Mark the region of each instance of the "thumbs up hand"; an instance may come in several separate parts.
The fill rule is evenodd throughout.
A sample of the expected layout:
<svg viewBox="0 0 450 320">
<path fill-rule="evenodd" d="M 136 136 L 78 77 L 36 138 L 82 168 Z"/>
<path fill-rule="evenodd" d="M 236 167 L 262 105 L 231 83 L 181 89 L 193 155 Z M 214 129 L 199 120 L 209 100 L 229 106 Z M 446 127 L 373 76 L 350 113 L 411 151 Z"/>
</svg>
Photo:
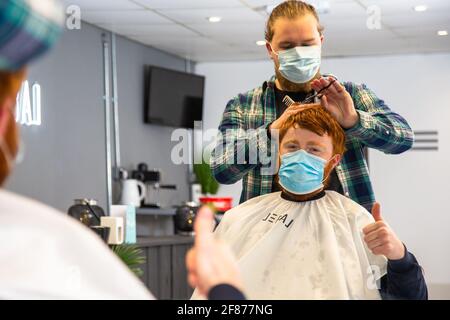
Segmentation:
<svg viewBox="0 0 450 320">
<path fill-rule="evenodd" d="M 383 255 L 390 260 L 398 260 L 403 258 L 405 254 L 405 248 L 403 244 L 386 222 L 383 220 L 379 203 L 375 203 L 372 209 L 372 215 L 375 221 L 375 222 L 366 226 L 363 230 L 364 236 L 364 240 L 374 255 Z"/>
<path fill-rule="evenodd" d="M 186 256 L 186 262 L 188 273 L 188 282 L 193 287 L 197 287 L 200 294 L 206 296 L 212 287 L 222 284 L 226 284 L 231 285 L 240 290 L 243 286 L 239 269 L 234 255 L 228 245 L 218 240 L 214 237 L 212 232 L 213 226 L 213 212 L 207 206 L 203 206 L 197 214 L 194 225 L 195 233 L 195 242 L 194 247 L 190 250 Z"/>
</svg>

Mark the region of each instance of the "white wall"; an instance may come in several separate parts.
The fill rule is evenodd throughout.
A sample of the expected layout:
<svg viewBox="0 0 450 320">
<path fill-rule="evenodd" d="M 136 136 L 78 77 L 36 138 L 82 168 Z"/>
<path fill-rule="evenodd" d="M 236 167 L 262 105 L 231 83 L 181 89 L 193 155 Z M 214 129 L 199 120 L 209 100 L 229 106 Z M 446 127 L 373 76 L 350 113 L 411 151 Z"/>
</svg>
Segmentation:
<svg viewBox="0 0 450 320">
<path fill-rule="evenodd" d="M 336 75 L 339 79 L 366 84 L 394 110 L 406 118 L 414 130 L 439 130 L 439 152 L 411 151 L 398 156 L 386 155 L 377 151 L 370 152 L 371 175 L 378 201 L 382 203 L 382 211 L 386 219 L 419 260 L 424 268 L 432 298 L 450 298 L 450 210 L 446 202 L 448 196 L 450 153 L 450 89 L 450 54 L 420 54 L 414 55 L 371 57 L 360 57 L 325 59 L 322 66 L 322 73 L 330 72 Z M 231 97 L 259 85 L 273 74 L 273 67 L 271 61 L 256 61 L 254 62 L 220 63 L 199 63 L 196 67 L 196 72 L 207 76 L 205 103 L 205 128 L 217 127 L 226 104 Z M 233 195 L 237 203 L 241 189 L 239 184 L 221 187 L 220 195 Z"/>
<path fill-rule="evenodd" d="M 223 112 L 228 101 L 237 94 L 251 89 L 261 85 L 265 79 L 269 79 L 273 72 L 273 67 L 268 63 L 264 61 L 256 62 L 207 63 L 197 63 L 195 69 L 195 73 L 206 76 L 205 87 L 203 121 L 203 129 L 217 129 L 221 120 Z M 219 192 L 219 196 L 232 196 L 234 205 L 238 205 L 241 192 L 241 182 L 231 185 L 221 185 Z"/>
<path fill-rule="evenodd" d="M 73 199 L 84 198 L 93 198 L 98 200 L 99 206 L 106 207 L 105 121 L 103 99 L 103 61 L 101 45 L 103 30 L 83 22 L 81 30 L 67 30 L 64 34 L 54 50 L 31 66 L 28 78 L 31 84 L 36 80 L 42 87 L 42 126 L 21 126 L 21 135 L 25 145 L 25 159 L 15 169 L 6 187 L 10 190 L 43 202 L 65 212 L 73 203 Z M 187 181 L 188 169 L 186 165 L 176 165 L 168 161 L 173 145 L 170 140 L 172 128 L 144 124 L 142 119 L 144 99 L 144 88 L 143 83 L 144 65 L 149 64 L 185 71 L 186 61 L 182 59 L 118 36 L 117 41 L 117 60 L 120 134 L 122 165 L 128 170 L 135 168 L 139 162 L 146 162 L 150 168 L 158 168 L 162 170 L 162 184 L 177 184 L 177 191 L 161 191 L 158 196 L 161 203 L 169 205 L 181 203 L 189 198 L 189 189 Z"/>
</svg>

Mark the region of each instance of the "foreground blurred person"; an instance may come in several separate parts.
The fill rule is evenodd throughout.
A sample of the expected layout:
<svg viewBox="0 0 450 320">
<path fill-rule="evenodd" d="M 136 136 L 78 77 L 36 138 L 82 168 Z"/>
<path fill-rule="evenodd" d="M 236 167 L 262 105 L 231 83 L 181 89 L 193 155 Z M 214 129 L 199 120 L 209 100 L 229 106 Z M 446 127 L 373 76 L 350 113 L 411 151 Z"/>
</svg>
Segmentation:
<svg viewBox="0 0 450 320">
<path fill-rule="evenodd" d="M 152 295 L 137 278 L 101 240 L 98 236 L 81 224 L 66 215 L 38 202 L 0 189 L 0 299 L 153 299 Z M 0 186 L 4 183 L 13 168 L 18 148 L 19 133 L 15 121 L 15 103 L 17 94 L 22 82 L 26 76 L 26 65 L 51 47 L 61 33 L 62 12 L 52 0 L 1 0 L 0 5 Z M 215 294 L 222 294 L 219 287 Z"/>
<path fill-rule="evenodd" d="M 144 286 L 93 232 L 66 215 L 40 203 L 0 189 L 0 299 L 149 299 L 153 297 Z M 55 2 L 46 0 L 31 1 L 13 0 L 3 0 L 0 5 L 0 165 L 0 181 L 2 185 L 13 168 L 18 148 L 19 133 L 15 121 L 15 105 L 17 93 L 26 75 L 26 65 L 49 49 L 60 35 L 63 16 L 61 9 Z"/>
</svg>

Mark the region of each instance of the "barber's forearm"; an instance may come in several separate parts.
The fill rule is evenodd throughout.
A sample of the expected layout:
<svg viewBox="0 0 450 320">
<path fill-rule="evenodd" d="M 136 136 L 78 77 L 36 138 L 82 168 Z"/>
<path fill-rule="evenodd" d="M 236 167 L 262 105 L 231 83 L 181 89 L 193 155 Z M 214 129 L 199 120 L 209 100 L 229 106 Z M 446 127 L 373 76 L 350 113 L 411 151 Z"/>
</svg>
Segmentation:
<svg viewBox="0 0 450 320">
<path fill-rule="evenodd" d="M 234 152 L 230 155 L 222 155 L 220 156 L 212 155 L 210 165 L 214 177 L 220 184 L 232 184 L 237 182 L 242 179 L 244 175 L 254 168 L 257 165 L 241 164 L 237 164 L 235 160 L 235 154 Z"/>
<path fill-rule="evenodd" d="M 358 123 L 353 127 L 345 131 L 347 136 L 356 138 L 368 147 L 376 149 L 388 154 L 399 154 L 411 148 L 414 141 L 414 136 L 413 132 L 405 120 L 398 115 L 392 112 L 370 112 L 358 110 L 359 118 Z"/>
<path fill-rule="evenodd" d="M 270 138 L 267 134 L 267 124 L 258 128 L 250 130 L 247 132 L 242 129 L 227 129 L 222 130 L 222 140 L 218 142 L 211 155 L 211 169 L 216 180 L 220 183 L 227 184 L 231 184 L 236 182 L 243 178 L 248 172 L 258 166 L 270 161 Z"/>
<path fill-rule="evenodd" d="M 359 118 L 359 120 L 355 126 L 346 130 L 347 137 L 356 139 L 366 146 L 377 149 L 385 153 L 392 154 L 397 154 L 405 151 L 411 148 L 414 140 L 414 135 L 407 121 L 401 116 L 390 109 L 383 100 L 379 99 L 376 94 L 364 85 L 356 85 L 352 83 L 346 83 L 346 89 L 351 95 L 355 105 Z"/>
</svg>

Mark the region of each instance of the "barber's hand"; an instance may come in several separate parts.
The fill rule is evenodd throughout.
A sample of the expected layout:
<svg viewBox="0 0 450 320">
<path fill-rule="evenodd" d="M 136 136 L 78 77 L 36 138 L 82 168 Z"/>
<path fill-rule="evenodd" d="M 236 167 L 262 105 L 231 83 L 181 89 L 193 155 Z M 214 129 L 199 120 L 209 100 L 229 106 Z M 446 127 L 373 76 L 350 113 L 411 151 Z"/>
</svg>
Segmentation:
<svg viewBox="0 0 450 320">
<path fill-rule="evenodd" d="M 359 116 L 354 106 L 353 99 L 343 86 L 336 80 L 329 88 L 325 90 L 324 94 L 321 99 L 322 106 L 327 109 L 344 129 L 348 129 L 353 127 L 359 122 Z M 330 77 L 328 78 L 322 78 L 312 81 L 311 87 L 317 92 L 328 85 L 335 79 Z"/>
<path fill-rule="evenodd" d="M 308 108 L 312 104 L 303 104 L 295 103 L 286 109 L 281 116 L 270 125 L 269 129 L 276 129 L 276 130 L 280 129 L 283 124 L 290 116 L 295 114 L 304 109 Z"/>
<path fill-rule="evenodd" d="M 207 296 L 210 289 L 219 284 L 229 284 L 242 291 L 242 284 L 236 260 L 231 250 L 226 244 L 219 241 L 213 236 L 212 231 L 214 224 L 213 213 L 209 207 L 203 206 L 199 211 L 196 217 L 194 226 L 195 232 L 195 245 L 188 253 L 186 257 L 186 263 L 188 271 L 188 282 L 193 287 L 197 287 L 201 295 Z"/>
<path fill-rule="evenodd" d="M 372 216 L 376 219 L 374 223 L 370 224 L 363 229 L 364 239 L 372 253 L 376 255 L 384 255 L 390 260 L 398 260 L 403 258 L 405 254 L 405 248 L 403 244 L 393 231 L 383 219 L 381 215 L 380 205 L 379 203 L 375 203 L 372 209 Z"/>
</svg>

